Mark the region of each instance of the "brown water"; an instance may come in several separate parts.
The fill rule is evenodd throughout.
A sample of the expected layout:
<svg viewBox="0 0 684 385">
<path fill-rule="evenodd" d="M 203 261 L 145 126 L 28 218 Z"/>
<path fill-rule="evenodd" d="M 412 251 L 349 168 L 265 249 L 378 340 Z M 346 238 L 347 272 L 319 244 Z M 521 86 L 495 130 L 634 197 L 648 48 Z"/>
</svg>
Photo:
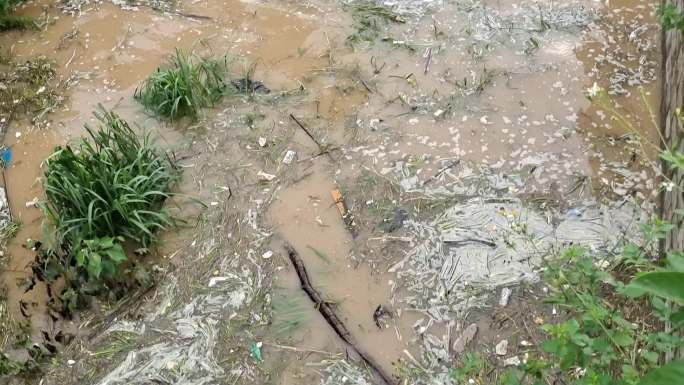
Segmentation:
<svg viewBox="0 0 684 385">
<path fill-rule="evenodd" d="M 1 280 L 9 290 L 9 303 L 15 317 L 20 317 L 19 300 L 36 302 L 30 316 L 35 339 L 46 326 L 45 287 L 38 285 L 26 294 L 15 282 L 26 276 L 33 254 L 23 246 L 27 239 L 41 239 L 43 218 L 39 210 L 24 203 L 43 196 L 40 177 L 44 171 L 42 163 L 54 146 L 74 141 L 83 134 L 82 125 L 93 121 L 90 112 L 100 103 L 160 135 L 162 146 L 178 149 L 187 143 L 185 128 L 158 122 L 145 114 L 132 97 L 135 87 L 177 47 L 232 54 L 257 64 L 255 77 L 274 90 L 305 90 L 264 111 L 265 117 L 253 131 L 270 141 L 283 140 L 286 147 L 271 160 L 252 142 L 248 155 L 216 152 L 216 162 L 249 163 L 254 173 L 262 170 L 278 176 L 278 193 L 264 216 L 274 233 L 273 250 L 281 249 L 283 241 L 292 244 L 302 256 L 317 288 L 331 300 L 354 337 L 387 371 L 408 352 L 417 355 L 416 334 L 412 327 L 418 316 L 401 310 L 393 276 L 385 272 L 391 261 L 401 257 L 401 249 L 378 250 L 376 244 L 363 242 L 379 234 L 363 233 L 356 240 L 344 224 L 330 194 L 334 188 L 351 191 L 362 167 L 391 168 L 396 160 L 429 155 L 421 170 L 421 179 L 442 167 L 434 160 L 452 158 L 492 165 L 503 170 L 516 170 L 527 158 L 550 156 L 546 177 L 540 181 L 540 193 L 548 193 L 551 185 L 567 188 L 575 175 L 589 175 L 601 197 L 611 197 L 610 184 L 616 177 L 604 169 L 607 162 L 629 159 L 633 148 L 602 139 L 628 133 L 613 125 L 583 95 L 595 80 L 607 87 L 602 77 L 611 71 L 609 66 L 594 71 L 594 56 L 603 44 L 606 25 L 592 25 L 587 33 L 550 32 L 534 55 L 524 55 L 509 44 L 498 45 L 480 59 L 473 55 L 462 38 L 463 15 L 456 5 L 449 4 L 441 11 L 408 26 L 394 25 L 389 31 L 397 36 L 410 29 L 416 53 L 381 42 L 370 49 L 353 50 L 343 44 L 350 29 L 350 17 L 334 2 L 266 2 L 205 0 L 184 5 L 184 13 L 211 16 L 211 20 L 162 15 L 148 8 L 127 12 L 110 3 L 96 4 L 78 18 L 61 14 L 47 3 L 28 4 L 23 14 L 38 15 L 44 5 L 54 20 L 45 31 L 7 33 L 0 37 L 0 46 L 9 47 L 18 59 L 44 54 L 56 62 L 61 83 L 76 73 L 82 77 L 76 85 L 64 91 L 68 99 L 60 110 L 50 115 L 50 129 L 37 130 L 17 121 L 10 128 L 4 143 L 13 147 L 16 160 L 6 174 L 12 214 L 22 222 L 19 232 L 6 248 L 11 260 Z M 298 348 L 341 352 L 342 345 L 312 307 L 306 330 L 293 332 L 289 342 Z M 207 190 L 222 185 L 220 180 L 203 180 L 201 173 L 186 176 L 180 191 L 207 197 Z M 641 185 L 633 187 L 647 197 L 654 190 L 648 152 L 630 167 L 646 173 Z M 322 143 L 346 149 L 319 156 L 320 150 L 288 117 L 294 113 Z M 489 76 L 482 90 L 460 98 L 453 95 L 463 77 L 470 80 Z M 303 374 L 312 375 L 303 362 L 293 362 L 285 371 L 279 383 L 296 383 Z M 184 235 L 169 234 L 158 255 L 169 256 L 184 245 Z M 278 285 L 292 293 L 299 286 L 292 269 L 283 269 L 278 276 Z M 298 173 L 293 177 L 280 163 L 285 149 L 296 150 Z M 376 327 L 372 314 L 380 304 L 394 314 L 385 329 Z M 635 116 L 646 116 L 644 105 L 622 95 L 617 100 Z M 609 5 L 608 14 L 623 8 L 639 11 L 649 3 L 631 0 Z M 650 140 L 658 140 L 646 118 L 637 123 Z M 658 99 L 654 82 L 644 87 L 651 103 Z M 512 4 L 505 2 L 493 5 L 500 13 L 513 12 Z M 65 34 L 78 29 L 78 36 L 72 41 L 62 39 Z M 644 13 L 619 13 L 630 21 Z M 360 201 L 367 199 L 362 195 L 344 198 Z M 218 112 L 207 109 L 207 117 Z"/>
</svg>

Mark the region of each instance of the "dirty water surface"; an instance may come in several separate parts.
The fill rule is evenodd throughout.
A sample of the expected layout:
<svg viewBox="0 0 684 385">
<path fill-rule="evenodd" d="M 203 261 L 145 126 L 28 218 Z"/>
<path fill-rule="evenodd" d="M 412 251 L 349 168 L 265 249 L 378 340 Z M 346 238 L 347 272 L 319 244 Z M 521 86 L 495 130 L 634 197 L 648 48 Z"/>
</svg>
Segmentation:
<svg viewBox="0 0 684 385">
<path fill-rule="evenodd" d="M 0 45 L 19 60 L 44 55 L 56 65 L 58 87 L 66 98 L 40 129 L 23 120 L 11 121 L 3 139 L 16 158 L 5 173 L 11 212 L 21 225 L 4 252 L 9 258 L 1 279 L 11 319 L 29 326 L 21 330 L 36 344 L 46 344 L 60 330 L 73 337 L 31 382 L 46 384 L 250 383 L 277 384 L 367 384 L 383 382 L 371 368 L 358 360 L 304 293 L 285 249 L 289 245 L 300 255 L 313 285 L 341 320 L 358 347 L 397 383 L 450 384 L 449 371 L 460 351 L 455 343 L 468 324 L 495 308 L 502 288 L 524 291 L 524 284 L 537 281 L 542 260 L 567 245 L 580 243 L 596 251 L 610 250 L 626 239 L 637 238 L 638 224 L 652 211 L 658 188 L 655 152 L 646 144 L 659 141 L 651 109 L 657 99 L 658 48 L 653 2 L 626 0 L 605 5 L 589 1 L 549 2 L 400 0 L 391 2 L 202 0 L 191 2 L 27 2 L 19 12 L 46 22 L 40 30 L 3 33 Z M 77 141 L 99 103 L 155 135 L 158 145 L 174 152 L 183 173 L 175 208 L 187 225 L 165 234 L 147 262 L 159 272 L 159 282 L 123 308 L 103 298 L 70 320 L 50 316 L 47 288 L 38 284 L 26 292 L 21 280 L 31 274 L 31 240 L 47 239 L 44 216 L 33 202 L 43 200 L 44 161 L 56 146 Z M 136 87 L 177 49 L 235 57 L 234 79 L 251 74 L 271 91 L 230 97 L 203 111 L 199 121 L 161 122 L 149 115 L 133 97 Z M 593 85 L 604 88 L 618 104 L 613 112 L 586 95 Z M 483 325 L 475 341 L 485 350 L 505 332 Z M 628 127 L 610 118 L 616 111 L 630 118 Z"/>
</svg>

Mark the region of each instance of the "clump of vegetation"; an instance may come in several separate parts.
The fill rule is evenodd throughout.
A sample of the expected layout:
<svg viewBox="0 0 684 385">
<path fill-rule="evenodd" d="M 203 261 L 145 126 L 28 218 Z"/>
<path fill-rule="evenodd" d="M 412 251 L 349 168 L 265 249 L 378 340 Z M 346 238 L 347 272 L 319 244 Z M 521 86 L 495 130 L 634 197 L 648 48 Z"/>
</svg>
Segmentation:
<svg viewBox="0 0 684 385">
<path fill-rule="evenodd" d="M 454 83 L 459 94 L 464 97 L 467 96 L 481 94 L 485 89 L 491 85 L 496 77 L 506 73 L 499 70 L 489 70 L 484 66 L 480 73 L 472 71 L 469 79 L 466 75 L 461 82 L 457 80 Z"/>
<path fill-rule="evenodd" d="M 352 17 L 354 32 L 347 37 L 347 44 L 353 46 L 362 42 L 373 42 L 382 37 L 381 32 L 388 23 L 405 23 L 404 19 L 387 7 L 369 2 L 356 2 L 349 5 Z"/>
<path fill-rule="evenodd" d="M 184 53 L 177 49 L 175 54 L 169 59 L 168 63 L 149 76 L 135 92 L 135 98 L 139 100 L 146 109 L 165 119 L 175 120 L 186 116 L 196 120 L 201 109 L 212 106 L 224 96 L 235 92 L 231 83 L 226 78 L 228 71 L 228 58 L 203 57 L 193 53 Z"/>
<path fill-rule="evenodd" d="M 456 384 L 481 384 L 504 385 L 518 385 L 518 373 L 516 369 L 508 369 L 500 373 L 497 372 L 496 363 L 481 353 L 475 352 L 465 352 L 459 359 L 457 364 L 449 375 Z"/>
<path fill-rule="evenodd" d="M 658 8 L 657 14 L 660 18 L 661 23 L 663 30 L 668 31 L 672 29 L 678 30 L 684 35 L 684 12 L 678 9 L 676 5 L 672 3 L 668 3 Z"/>
<path fill-rule="evenodd" d="M 684 371 L 684 361 L 672 361 L 664 366 L 677 350 L 684 348 L 679 332 L 684 324 L 684 292 L 681 283 L 684 278 L 684 253 L 672 253 L 656 268 L 647 252 L 649 248 L 639 247 L 631 244 L 625 247 L 619 262 L 609 266 L 580 247 L 570 247 L 548 263 L 544 279 L 551 289 L 547 300 L 561 311 L 561 321 L 542 325 L 545 336 L 538 351 L 534 346 L 524 355 L 525 359 L 521 365 L 498 370 L 496 362 L 478 353 L 465 353 L 451 372 L 452 379 L 458 384 L 476 383 L 500 385 L 536 385 L 558 383 L 573 385 L 658 385 L 680 383 L 669 379 L 680 378 Z M 646 235 L 651 234 L 654 241 L 665 234 L 670 225 L 657 222 L 646 227 Z M 645 268 L 655 270 L 644 273 L 635 273 Z"/>
<path fill-rule="evenodd" d="M 22 0 L 0 0 L 0 31 L 15 29 L 23 29 L 28 28 L 33 25 L 33 21 L 29 18 L 13 15 L 15 8 Z"/>
<path fill-rule="evenodd" d="M 38 278 L 50 281 L 62 277 L 66 284 L 61 299 L 68 314 L 84 301 L 84 295 L 96 294 L 99 290 L 120 282 L 122 275 L 119 265 L 128 259 L 123 248 L 124 242 L 133 242 L 141 247 L 137 252 L 145 252 L 156 239 L 155 232 L 174 225 L 175 221 L 172 215 L 161 206 L 171 194 L 171 188 L 177 182 L 179 174 L 175 165 L 168 155 L 161 153 L 155 149 L 149 135 L 139 137 L 120 116 L 101 107 L 95 115 L 101 124 L 96 128 L 85 126 L 91 141 L 83 139 L 76 149 L 69 146 L 59 147 L 48 159 L 44 182 L 47 200 L 42 207 L 49 221 L 56 228 L 54 246 L 39 253 L 34 271 L 38 271 Z"/>
<path fill-rule="evenodd" d="M 60 98 L 52 82 L 56 74 L 54 64 L 44 57 L 28 60 L 22 63 L 15 63 L 5 56 L 0 62 L 0 100 L 0 117 L 8 121 L 12 120 L 22 113 L 30 115 L 34 123 L 39 122 L 46 114 L 54 109 L 60 103 Z"/>
<path fill-rule="evenodd" d="M 661 359 L 684 345 L 678 334 L 663 328 L 667 323 L 677 329 L 682 325 L 672 307 L 666 301 L 673 299 L 655 293 L 648 300 L 641 298 L 632 298 L 647 291 L 642 282 L 644 276 L 638 276 L 627 285 L 619 278 L 634 274 L 636 266 L 640 269 L 650 264 L 644 249 L 629 244 L 624 250 L 622 261 L 613 269 L 605 272 L 584 249 L 570 248 L 557 260 L 550 263 L 545 279 L 551 286 L 552 294 L 549 300 L 568 312 L 569 318 L 562 322 L 542 326 L 548 337 L 542 347 L 551 357 L 547 367 L 534 373 L 537 378 L 548 378 L 552 375 L 566 380 L 573 384 L 637 384 L 644 375 L 660 366 Z M 666 224 L 657 223 L 649 225 L 647 234 L 652 234 L 652 240 L 665 236 Z M 684 256 L 672 254 L 663 268 L 668 270 L 684 263 Z M 581 376 L 578 376 L 577 368 L 582 368 Z"/>
</svg>

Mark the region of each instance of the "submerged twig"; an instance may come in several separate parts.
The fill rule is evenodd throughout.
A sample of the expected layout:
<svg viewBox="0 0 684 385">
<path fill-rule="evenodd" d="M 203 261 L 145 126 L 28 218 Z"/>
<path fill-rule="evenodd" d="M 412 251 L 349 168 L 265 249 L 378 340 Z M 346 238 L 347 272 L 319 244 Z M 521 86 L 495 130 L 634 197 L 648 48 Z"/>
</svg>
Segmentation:
<svg viewBox="0 0 684 385">
<path fill-rule="evenodd" d="M 427 51 L 427 57 L 424 72 L 425 75 L 427 75 L 431 61 L 432 57 L 432 47 L 429 47 Z"/>
<path fill-rule="evenodd" d="M 309 129 L 305 126 L 292 114 L 288 115 L 305 133 L 317 146 L 320 152 L 319 155 L 323 155 L 323 154 L 327 155 L 330 159 L 334 161 L 333 157 L 330 153 L 328 146 L 321 144 L 314 136 Z"/>
<path fill-rule="evenodd" d="M 327 322 L 341 339 L 346 343 L 351 351 L 359 356 L 369 367 L 378 376 L 388 385 L 394 385 L 394 382 L 389 374 L 385 373 L 379 365 L 364 351 L 357 347 L 350 333 L 341 320 L 322 296 L 311 284 L 307 271 L 303 262 L 294 248 L 287 243 L 285 247 L 290 260 L 297 273 L 302 288 Z"/>
<path fill-rule="evenodd" d="M 272 347 L 278 349 L 291 351 L 299 353 L 314 353 L 318 354 L 331 356 L 335 356 L 335 353 L 327 351 L 313 349 L 282 345 L 277 344 L 268 342 L 264 342 L 264 345 Z"/>
</svg>

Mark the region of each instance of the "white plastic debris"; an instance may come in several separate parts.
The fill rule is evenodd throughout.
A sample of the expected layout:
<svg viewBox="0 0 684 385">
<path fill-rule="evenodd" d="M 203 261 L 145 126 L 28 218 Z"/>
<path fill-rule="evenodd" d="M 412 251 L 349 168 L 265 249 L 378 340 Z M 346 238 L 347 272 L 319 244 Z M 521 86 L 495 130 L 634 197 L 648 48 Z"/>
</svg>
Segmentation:
<svg viewBox="0 0 684 385">
<path fill-rule="evenodd" d="M 503 307 L 507 306 L 510 300 L 511 294 L 512 294 L 512 290 L 508 288 L 503 288 L 501 291 L 499 303 L 500 306 Z"/>
<path fill-rule="evenodd" d="M 265 173 L 264 171 L 260 171 L 257 173 L 257 177 L 261 180 L 266 181 L 271 181 L 276 178 L 276 175 Z"/>
<path fill-rule="evenodd" d="M 288 150 L 285 155 L 282 161 L 282 163 L 287 164 L 291 164 L 293 161 L 296 155 L 296 152 L 291 150 Z"/>
<path fill-rule="evenodd" d="M 500 356 L 504 356 L 507 354 L 508 342 L 507 340 L 501 340 L 495 347 L 495 353 Z"/>
<path fill-rule="evenodd" d="M 225 277 L 221 276 L 222 277 L 214 277 L 210 278 L 208 285 L 208 287 L 213 287 L 219 283 L 226 281 L 230 278 L 229 277 Z"/>
<path fill-rule="evenodd" d="M 518 356 L 514 356 L 503 360 L 503 362 L 504 366 L 517 366 L 521 364 L 521 362 Z"/>
<path fill-rule="evenodd" d="M 273 255 L 274 254 L 273 251 L 269 250 L 262 254 L 262 258 L 265 259 L 270 259 Z"/>
<path fill-rule="evenodd" d="M 261 147 L 265 147 L 265 146 L 267 142 L 266 138 L 262 137 L 259 137 L 258 142 L 259 146 Z"/>
</svg>

